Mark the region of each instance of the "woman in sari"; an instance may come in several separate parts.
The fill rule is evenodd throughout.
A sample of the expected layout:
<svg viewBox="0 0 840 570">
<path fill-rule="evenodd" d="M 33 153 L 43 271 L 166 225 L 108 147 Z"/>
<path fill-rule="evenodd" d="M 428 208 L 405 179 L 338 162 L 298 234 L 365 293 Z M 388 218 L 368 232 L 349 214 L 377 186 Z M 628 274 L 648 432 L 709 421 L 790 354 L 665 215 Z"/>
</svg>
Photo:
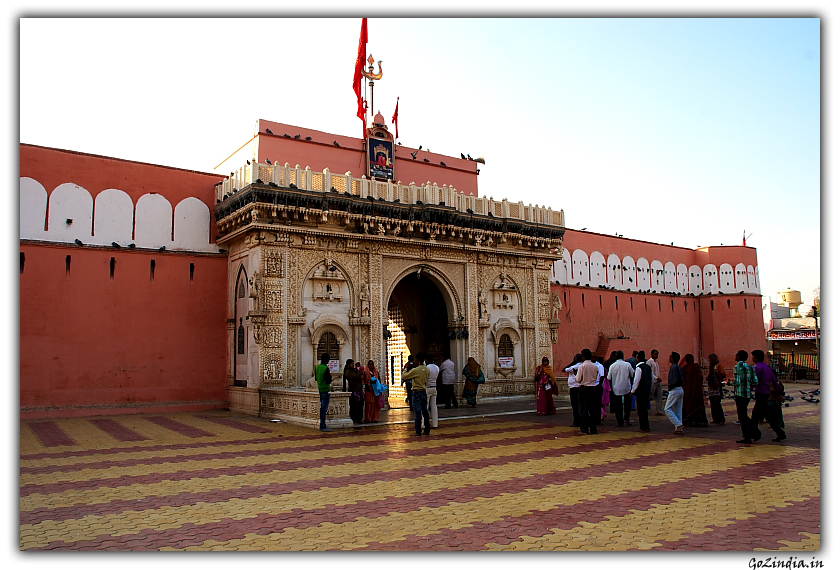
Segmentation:
<svg viewBox="0 0 840 570">
<path fill-rule="evenodd" d="M 476 407 L 476 399 L 478 386 L 485 382 L 484 374 L 476 360 L 472 357 L 469 357 L 468 361 L 462 372 L 465 378 L 463 396 L 471 407 Z"/>
<path fill-rule="evenodd" d="M 349 415 L 354 424 L 362 423 L 364 410 L 364 389 L 362 375 L 355 365 L 353 359 L 347 359 L 344 371 L 344 380 L 346 384 L 345 391 L 350 391 L 349 404 Z"/>
<path fill-rule="evenodd" d="M 537 415 L 552 415 L 557 411 L 554 403 L 552 394 L 556 395 L 560 393 L 548 356 L 543 356 L 541 366 L 537 367 L 534 378 L 537 385 L 537 393 L 538 397 L 537 404 Z"/>
<path fill-rule="evenodd" d="M 379 398 L 375 394 L 373 390 L 372 381 L 374 377 L 379 379 L 379 373 L 374 364 L 373 360 L 369 360 L 367 366 L 364 370 L 365 400 L 365 406 L 364 423 L 374 423 L 378 422 L 380 414 Z"/>
<path fill-rule="evenodd" d="M 707 379 L 708 389 L 708 396 L 711 408 L 712 422 L 710 423 L 721 425 L 725 424 L 725 415 L 721 404 L 722 398 L 722 389 L 726 376 L 725 371 L 716 354 L 713 353 L 709 355 L 710 368 Z"/>
<path fill-rule="evenodd" d="M 685 381 L 684 389 L 683 412 L 683 425 L 691 427 L 708 427 L 708 423 L 705 412 L 705 400 L 703 384 L 702 371 L 699 364 L 695 362 L 693 355 L 689 353 L 684 358 L 686 363 L 682 368 Z"/>
</svg>

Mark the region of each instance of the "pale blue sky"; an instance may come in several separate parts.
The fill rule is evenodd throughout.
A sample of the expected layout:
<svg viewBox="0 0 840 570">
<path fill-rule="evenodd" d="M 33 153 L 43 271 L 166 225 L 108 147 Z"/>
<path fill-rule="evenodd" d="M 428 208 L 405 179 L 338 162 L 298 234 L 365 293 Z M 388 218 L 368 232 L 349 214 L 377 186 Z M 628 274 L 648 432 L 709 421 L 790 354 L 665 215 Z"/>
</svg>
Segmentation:
<svg viewBox="0 0 840 570">
<path fill-rule="evenodd" d="M 384 78 L 377 83 L 373 105 L 389 119 L 400 96 L 400 133 L 403 144 L 457 156 L 462 152 L 487 157 L 479 178 L 479 193 L 565 208 L 568 227 L 687 247 L 739 243 L 744 229 L 758 251 L 763 295 L 772 295 L 789 286 L 800 290 L 808 303 L 819 282 L 820 136 L 820 19 L 450 19 L 370 19 L 368 52 L 383 62 Z M 253 133 L 255 120 L 262 118 L 354 137 L 361 133 L 351 82 L 361 19 L 262 19 L 254 20 L 22 20 L 20 141 L 209 172 Z"/>
</svg>

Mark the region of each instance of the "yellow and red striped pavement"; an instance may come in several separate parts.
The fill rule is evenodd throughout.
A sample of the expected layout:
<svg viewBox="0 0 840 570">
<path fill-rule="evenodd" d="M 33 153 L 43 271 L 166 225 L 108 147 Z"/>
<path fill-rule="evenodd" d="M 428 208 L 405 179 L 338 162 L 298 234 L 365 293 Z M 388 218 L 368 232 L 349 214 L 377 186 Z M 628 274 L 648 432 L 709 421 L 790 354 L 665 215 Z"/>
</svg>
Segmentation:
<svg viewBox="0 0 840 570">
<path fill-rule="evenodd" d="M 787 441 L 772 443 L 773 432 L 765 425 L 763 441 L 746 447 L 735 442 L 740 436 L 732 401 L 725 403 L 728 425 L 686 430 L 680 438 L 663 417 L 652 417 L 652 433 L 639 433 L 636 426 L 619 428 L 610 415 L 598 435 L 584 436 L 570 424 L 569 410 L 541 418 L 532 413 L 442 420 L 430 436 L 415 436 L 412 424 L 387 424 L 325 433 L 228 412 L 185 413 L 21 421 L 20 550 L 390 550 L 394 551 L 567 550 L 597 551 L 658 550 L 733 550 L 812 551 L 820 549 L 820 406 L 797 399 L 785 412 Z"/>
</svg>

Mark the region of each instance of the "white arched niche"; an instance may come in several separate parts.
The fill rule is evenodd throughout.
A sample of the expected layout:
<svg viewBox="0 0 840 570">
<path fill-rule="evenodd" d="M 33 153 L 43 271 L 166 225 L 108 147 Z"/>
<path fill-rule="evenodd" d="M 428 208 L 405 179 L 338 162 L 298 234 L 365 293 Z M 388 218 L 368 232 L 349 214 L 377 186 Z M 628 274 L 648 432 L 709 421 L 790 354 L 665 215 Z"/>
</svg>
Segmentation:
<svg viewBox="0 0 840 570">
<path fill-rule="evenodd" d="M 650 265 L 650 280 L 651 290 L 655 292 L 662 292 L 664 289 L 664 268 L 662 264 L 659 260 L 653 260 Z"/>
<path fill-rule="evenodd" d="M 747 272 L 747 267 L 742 263 L 738 263 L 735 268 L 735 285 L 736 289 L 740 292 L 745 292 L 750 289 L 748 281 Z"/>
<path fill-rule="evenodd" d="M 733 293 L 736 291 L 735 286 L 735 278 L 734 271 L 731 265 L 727 263 L 725 263 L 720 266 L 719 281 L 719 287 L 721 292 L 726 293 Z"/>
<path fill-rule="evenodd" d="M 100 245 L 109 245 L 115 242 L 122 246 L 126 246 L 132 242 L 134 215 L 134 204 L 131 198 L 126 192 L 116 189 L 108 189 L 101 192 L 96 196 L 94 214 L 94 228 L 93 243 Z"/>
<path fill-rule="evenodd" d="M 638 290 L 637 279 L 637 273 L 635 260 L 629 256 L 625 256 L 622 262 L 623 279 L 622 288 L 633 290 Z"/>
<path fill-rule="evenodd" d="M 160 194 L 145 194 L 138 199 L 136 207 L 135 226 L 135 240 L 138 247 L 157 248 L 163 246 L 172 247 L 172 208 L 170 202 Z"/>
<path fill-rule="evenodd" d="M 607 274 L 607 281 L 608 285 L 617 288 L 621 288 L 622 278 L 621 262 L 617 254 L 610 254 L 607 259 L 607 266 L 606 270 Z"/>
<path fill-rule="evenodd" d="M 27 239 L 44 240 L 47 206 L 47 193 L 44 187 L 36 180 L 26 177 L 20 177 L 19 189 L 20 195 L 20 239 Z"/>
<path fill-rule="evenodd" d="M 691 265 L 688 270 L 689 272 L 689 292 L 698 295 L 702 292 L 703 283 L 702 276 L 702 269 L 697 265 Z"/>
<path fill-rule="evenodd" d="M 717 267 L 713 264 L 706 264 L 703 269 L 704 292 L 709 293 L 717 293 L 719 289 L 717 275 Z"/>
<path fill-rule="evenodd" d="M 178 203 L 175 208 L 174 223 L 174 238 L 173 249 L 193 251 L 214 251 L 218 249 L 210 243 L 210 211 L 206 204 L 197 198 L 189 197 Z"/>
<path fill-rule="evenodd" d="M 554 262 L 552 268 L 552 280 L 562 284 L 567 284 L 570 280 L 571 270 L 572 264 L 571 255 L 568 249 L 564 248 L 561 258 Z"/>
<path fill-rule="evenodd" d="M 47 239 L 51 241 L 72 242 L 78 239 L 85 243 L 89 243 L 92 235 L 93 200 L 88 190 L 75 184 L 69 183 L 64 183 L 55 188 L 50 195 L 48 200 L 49 218 L 47 233 Z"/>
<path fill-rule="evenodd" d="M 676 269 L 674 263 L 669 261 L 665 264 L 663 273 L 664 277 L 664 290 L 667 292 L 677 292 Z"/>
<path fill-rule="evenodd" d="M 572 253 L 572 261 L 573 273 L 571 283 L 574 284 L 584 285 L 589 283 L 590 278 L 589 269 L 589 258 L 585 251 L 578 249 Z"/>
<path fill-rule="evenodd" d="M 688 292 L 688 287 L 689 283 L 688 276 L 688 269 L 685 264 L 680 263 L 677 267 L 677 292 L 684 294 Z"/>
<path fill-rule="evenodd" d="M 595 251 L 590 256 L 590 284 L 594 286 L 602 285 L 606 285 L 607 281 L 606 280 L 606 261 L 602 253 Z"/>
<path fill-rule="evenodd" d="M 640 257 L 637 262 L 637 280 L 638 289 L 643 292 L 647 292 L 651 290 L 651 271 L 649 263 L 644 257 Z"/>
</svg>

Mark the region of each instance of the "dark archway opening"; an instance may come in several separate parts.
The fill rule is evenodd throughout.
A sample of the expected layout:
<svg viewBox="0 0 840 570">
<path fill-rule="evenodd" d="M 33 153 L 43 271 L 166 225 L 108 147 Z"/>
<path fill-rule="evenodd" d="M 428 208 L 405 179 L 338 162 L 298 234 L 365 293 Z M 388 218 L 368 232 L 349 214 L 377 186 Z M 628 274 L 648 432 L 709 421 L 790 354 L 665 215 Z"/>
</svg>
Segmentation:
<svg viewBox="0 0 840 570">
<path fill-rule="evenodd" d="M 388 344 L 388 375 L 398 385 L 400 381 L 400 369 L 409 354 L 427 353 L 432 355 L 438 364 L 450 356 L 450 340 L 447 326 L 449 318 L 446 303 L 438 284 L 423 273 L 411 273 L 400 281 L 392 292 L 388 305 L 389 322 L 388 326 L 393 338 Z"/>
</svg>

